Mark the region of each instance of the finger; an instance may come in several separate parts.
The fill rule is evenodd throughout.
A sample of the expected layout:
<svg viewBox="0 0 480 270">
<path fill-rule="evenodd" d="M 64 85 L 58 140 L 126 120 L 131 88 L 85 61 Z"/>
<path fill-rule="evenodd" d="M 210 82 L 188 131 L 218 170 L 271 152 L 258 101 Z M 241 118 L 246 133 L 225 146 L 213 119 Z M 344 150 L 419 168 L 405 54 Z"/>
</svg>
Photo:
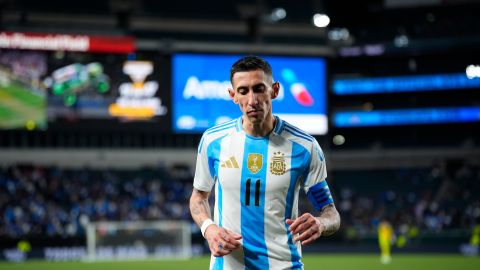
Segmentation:
<svg viewBox="0 0 480 270">
<path fill-rule="evenodd" d="M 219 256 L 223 256 L 222 252 L 223 248 L 222 245 L 218 244 L 219 243 L 215 243 L 211 245 L 210 248 L 212 255 L 217 257 Z"/>
<path fill-rule="evenodd" d="M 289 225 L 291 225 L 294 221 L 295 220 L 290 219 L 286 219 L 286 223 Z"/>
<path fill-rule="evenodd" d="M 221 257 L 229 254 L 233 251 L 229 250 L 223 249 L 221 251 L 213 252 L 212 251 L 212 255 L 216 257 Z"/>
<path fill-rule="evenodd" d="M 228 230 L 224 230 L 217 239 L 218 245 L 222 245 L 224 248 L 232 250 L 232 249 L 236 249 L 240 247 L 240 242 L 232 237 L 229 233 Z"/>
<path fill-rule="evenodd" d="M 238 240 L 242 239 L 242 235 L 236 233 L 228 230 L 225 230 L 228 234 L 236 240 Z"/>
<path fill-rule="evenodd" d="M 301 242 L 302 245 L 307 245 L 315 241 L 316 239 L 316 238 L 312 236 L 313 237 L 308 238 L 308 239 Z"/>
<path fill-rule="evenodd" d="M 231 237 L 230 236 L 227 232 L 228 231 L 225 231 L 220 233 L 220 237 L 227 242 L 230 242 L 231 241 Z"/>
<path fill-rule="evenodd" d="M 309 228 L 300 234 L 299 236 L 295 237 L 295 241 L 304 241 L 312 237 L 316 237 L 316 232 L 313 228 Z"/>
<path fill-rule="evenodd" d="M 299 217 L 300 218 L 295 219 L 293 223 L 290 225 L 289 230 L 293 232 L 299 225 L 307 221 L 308 217 L 307 214 L 305 214 Z"/>
<path fill-rule="evenodd" d="M 225 230 L 221 235 L 222 239 L 231 244 L 237 246 L 239 242 L 235 239 L 236 238 L 232 236 L 229 231 Z"/>
<path fill-rule="evenodd" d="M 230 250 L 235 250 L 241 247 L 241 243 L 235 240 L 233 241 L 235 242 L 226 242 L 224 246 L 226 248 Z"/>
<path fill-rule="evenodd" d="M 219 231 L 209 239 L 208 238 L 209 244 L 209 246 L 211 251 L 214 256 L 222 256 L 229 253 L 233 250 L 234 250 L 238 249 L 241 245 L 241 243 L 233 237 L 231 235 L 229 231 L 223 229 Z M 239 235 L 235 235 L 237 239 Z"/>
<path fill-rule="evenodd" d="M 209 246 L 210 248 L 211 254 L 216 257 L 221 256 L 219 252 L 220 252 L 217 245 L 214 244 Z"/>
<path fill-rule="evenodd" d="M 303 220 L 303 223 L 299 224 L 292 232 L 294 234 L 301 233 L 303 232 L 309 228 L 313 226 L 314 226 L 315 222 L 314 219 L 308 218 Z"/>
<path fill-rule="evenodd" d="M 238 247 L 238 245 L 233 244 L 229 242 L 224 242 L 219 245 L 221 245 L 223 250 L 230 250 L 237 249 Z"/>
<path fill-rule="evenodd" d="M 233 251 L 222 245 L 215 245 L 213 248 L 212 253 L 215 257 L 219 257 L 227 255 L 231 253 Z"/>
<path fill-rule="evenodd" d="M 303 223 L 299 225 L 292 231 L 292 234 L 299 234 L 303 233 L 307 228 L 308 230 L 309 225 L 307 223 Z"/>
<path fill-rule="evenodd" d="M 216 257 L 220 257 L 230 254 L 225 251 L 227 250 L 218 251 L 220 250 L 213 252 L 212 251 L 212 255 Z"/>
<path fill-rule="evenodd" d="M 289 224 L 289 229 L 291 232 L 297 228 L 301 223 L 300 219 L 297 218 L 297 219 L 292 220 L 292 222 L 293 223 Z"/>
<path fill-rule="evenodd" d="M 239 240 L 243 239 L 242 238 L 242 236 L 233 232 L 226 230 L 226 231 L 228 235 L 226 238 L 228 238 L 228 242 L 235 247 L 231 248 L 229 249 L 237 249 L 241 247 L 242 245 L 242 244 Z"/>
</svg>

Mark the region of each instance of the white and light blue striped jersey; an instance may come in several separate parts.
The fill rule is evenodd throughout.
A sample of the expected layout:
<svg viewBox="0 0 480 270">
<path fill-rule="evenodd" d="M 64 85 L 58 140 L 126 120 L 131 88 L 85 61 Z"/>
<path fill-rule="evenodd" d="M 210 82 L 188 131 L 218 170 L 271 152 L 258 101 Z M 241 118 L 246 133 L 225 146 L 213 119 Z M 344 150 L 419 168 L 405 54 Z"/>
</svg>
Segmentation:
<svg viewBox="0 0 480 270">
<path fill-rule="evenodd" d="M 298 201 L 299 191 L 302 187 L 317 210 L 333 201 L 326 180 L 326 167 L 323 153 L 315 138 L 275 116 L 276 122 L 274 130 L 266 137 L 253 137 L 245 133 L 242 128 L 242 117 L 211 128 L 205 131 L 199 145 L 194 183 L 194 189 L 210 192 L 215 185 L 214 222 L 220 226 L 242 235 L 243 248 L 237 250 L 226 256 L 211 258 L 210 269 L 303 269 L 300 243 L 294 243 L 285 222 L 287 218 L 294 219 L 298 217 Z"/>
</svg>

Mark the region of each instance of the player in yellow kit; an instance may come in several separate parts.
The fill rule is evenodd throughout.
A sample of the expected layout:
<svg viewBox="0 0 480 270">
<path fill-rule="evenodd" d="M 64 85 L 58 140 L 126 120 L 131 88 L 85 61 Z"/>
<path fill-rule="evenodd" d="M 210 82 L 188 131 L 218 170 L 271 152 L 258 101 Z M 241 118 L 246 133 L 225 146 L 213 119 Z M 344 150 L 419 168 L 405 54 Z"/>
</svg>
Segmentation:
<svg viewBox="0 0 480 270">
<path fill-rule="evenodd" d="M 381 255 L 381 261 L 383 264 L 387 264 L 391 262 L 391 248 L 392 242 L 394 238 L 394 233 L 392 227 L 388 221 L 384 219 L 383 219 L 380 223 L 378 227 L 378 238 Z"/>
<path fill-rule="evenodd" d="M 473 229 L 472 235 L 470 239 L 470 245 L 475 248 L 474 249 L 478 251 L 478 247 L 480 246 L 480 225 L 475 225 Z"/>
</svg>

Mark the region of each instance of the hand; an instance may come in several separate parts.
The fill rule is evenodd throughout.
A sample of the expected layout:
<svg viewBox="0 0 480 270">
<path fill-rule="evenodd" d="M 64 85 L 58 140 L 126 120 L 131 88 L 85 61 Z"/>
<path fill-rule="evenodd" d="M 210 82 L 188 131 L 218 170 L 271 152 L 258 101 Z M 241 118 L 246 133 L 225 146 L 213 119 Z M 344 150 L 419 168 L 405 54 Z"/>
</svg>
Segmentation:
<svg viewBox="0 0 480 270">
<path fill-rule="evenodd" d="M 217 257 L 224 256 L 229 254 L 233 251 L 241 247 L 240 238 L 241 240 L 242 236 L 224 228 L 220 227 L 215 224 L 211 224 L 213 225 L 208 226 L 205 232 L 205 237 L 208 241 L 210 250 L 213 256 Z"/>
<path fill-rule="evenodd" d="M 309 213 L 306 213 L 294 220 L 290 219 L 286 219 L 286 222 L 289 226 L 289 230 L 293 235 L 300 234 L 300 235 L 294 237 L 293 241 L 301 241 L 302 245 L 310 244 L 321 236 L 322 232 L 325 230 L 325 226 L 315 217 Z"/>
</svg>

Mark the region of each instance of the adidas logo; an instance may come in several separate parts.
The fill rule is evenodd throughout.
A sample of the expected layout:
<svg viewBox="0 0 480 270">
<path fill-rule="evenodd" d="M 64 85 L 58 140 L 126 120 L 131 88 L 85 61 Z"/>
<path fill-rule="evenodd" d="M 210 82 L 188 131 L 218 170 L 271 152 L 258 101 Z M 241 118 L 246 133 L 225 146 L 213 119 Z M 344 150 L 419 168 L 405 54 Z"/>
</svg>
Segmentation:
<svg viewBox="0 0 480 270">
<path fill-rule="evenodd" d="M 227 160 L 226 161 L 221 163 L 221 167 L 224 168 L 239 168 L 238 164 L 234 156 L 231 157 Z"/>
</svg>

